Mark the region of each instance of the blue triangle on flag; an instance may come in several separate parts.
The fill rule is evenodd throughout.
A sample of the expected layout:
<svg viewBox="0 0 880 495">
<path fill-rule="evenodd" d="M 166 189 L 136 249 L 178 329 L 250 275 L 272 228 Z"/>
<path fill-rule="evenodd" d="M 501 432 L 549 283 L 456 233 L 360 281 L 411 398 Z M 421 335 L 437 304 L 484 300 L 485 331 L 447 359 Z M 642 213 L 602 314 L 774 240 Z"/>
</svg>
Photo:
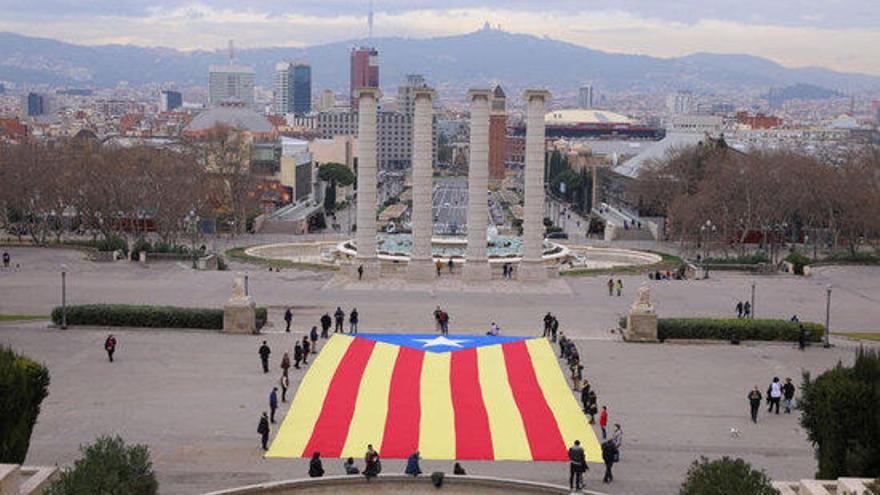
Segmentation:
<svg viewBox="0 0 880 495">
<path fill-rule="evenodd" d="M 518 341 L 526 340 L 532 337 L 493 336 L 485 335 L 465 335 L 413 334 L 359 333 L 351 336 L 357 338 L 363 338 L 394 345 L 402 346 L 424 351 L 440 353 L 448 352 L 491 345 L 495 345 Z"/>
</svg>

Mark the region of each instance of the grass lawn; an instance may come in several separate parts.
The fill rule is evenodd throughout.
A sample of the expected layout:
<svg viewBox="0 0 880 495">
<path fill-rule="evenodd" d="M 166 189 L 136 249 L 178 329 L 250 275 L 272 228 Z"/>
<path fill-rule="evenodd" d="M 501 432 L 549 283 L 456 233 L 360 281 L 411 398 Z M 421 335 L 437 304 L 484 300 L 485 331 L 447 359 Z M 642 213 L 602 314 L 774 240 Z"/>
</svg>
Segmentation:
<svg viewBox="0 0 880 495">
<path fill-rule="evenodd" d="M 47 315 L 16 315 L 14 314 L 10 315 L 4 314 L 0 314 L 0 322 L 7 321 L 31 321 L 48 320 L 51 318 Z"/>
<path fill-rule="evenodd" d="M 680 257 L 658 251 L 646 250 L 640 250 L 661 256 L 661 261 L 657 263 L 648 265 L 626 266 L 622 266 L 610 268 L 580 269 L 560 271 L 560 276 L 596 276 L 610 274 L 638 274 L 651 272 L 659 270 L 665 271 L 670 270 L 674 271 L 684 262 Z"/>
<path fill-rule="evenodd" d="M 251 256 L 245 252 L 248 247 L 239 247 L 225 251 L 225 256 L 240 262 L 275 268 L 301 269 L 323 271 L 334 271 L 338 269 L 334 266 L 331 266 L 312 263 L 295 262 L 287 260 L 269 259 Z"/>
<path fill-rule="evenodd" d="M 831 332 L 835 335 L 849 338 L 853 339 L 864 340 L 880 341 L 880 332 L 875 333 L 865 332 Z"/>
</svg>

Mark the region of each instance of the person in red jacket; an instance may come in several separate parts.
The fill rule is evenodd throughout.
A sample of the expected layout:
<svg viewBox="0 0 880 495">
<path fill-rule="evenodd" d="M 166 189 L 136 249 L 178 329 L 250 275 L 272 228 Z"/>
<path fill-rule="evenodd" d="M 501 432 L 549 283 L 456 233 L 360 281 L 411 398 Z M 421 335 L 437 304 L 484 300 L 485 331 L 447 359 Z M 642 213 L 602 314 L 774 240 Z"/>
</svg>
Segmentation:
<svg viewBox="0 0 880 495">
<path fill-rule="evenodd" d="M 603 406 L 600 415 L 599 422 L 601 429 L 602 437 L 604 441 L 607 437 L 606 429 L 608 421 L 608 416 L 607 407 Z"/>
</svg>

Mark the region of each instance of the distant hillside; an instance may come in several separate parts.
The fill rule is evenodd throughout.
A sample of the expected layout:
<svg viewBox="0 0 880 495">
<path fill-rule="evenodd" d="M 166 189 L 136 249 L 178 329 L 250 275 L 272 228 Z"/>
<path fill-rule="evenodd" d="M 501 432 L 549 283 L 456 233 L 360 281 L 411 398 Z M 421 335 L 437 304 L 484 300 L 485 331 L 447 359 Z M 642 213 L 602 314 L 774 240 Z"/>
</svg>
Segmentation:
<svg viewBox="0 0 880 495">
<path fill-rule="evenodd" d="M 811 84 L 806 84 L 801 83 L 781 88 L 775 88 L 771 89 L 771 94 L 776 98 L 783 100 L 799 99 L 810 100 L 817 100 L 826 99 L 842 95 L 842 93 Z"/>
<path fill-rule="evenodd" d="M 848 74 L 817 67 L 790 69 L 763 58 L 746 55 L 725 55 L 701 53 L 670 59 L 604 52 L 547 38 L 484 29 L 470 34 L 425 39 L 379 38 L 371 41 L 380 52 L 382 85 L 388 89 L 395 87 L 407 73 L 424 73 L 437 88 L 477 85 L 484 86 L 495 80 L 514 90 L 532 86 L 570 92 L 587 80 L 604 90 L 654 90 L 690 89 L 698 91 L 729 90 L 763 90 L 805 83 L 845 91 L 880 88 L 880 78 L 861 74 Z M 76 86 L 115 86 L 120 80 L 136 84 L 173 82 L 182 85 L 206 85 L 208 65 L 226 63 L 225 51 L 183 52 L 171 49 L 112 45 L 90 47 L 0 32 L 0 79 L 20 83 L 45 83 Z M 350 47 L 365 43 L 362 39 L 314 46 L 306 49 L 286 48 L 262 48 L 240 50 L 239 61 L 256 67 L 260 84 L 269 85 L 275 62 L 306 57 L 312 63 L 315 88 L 347 89 Z"/>
</svg>

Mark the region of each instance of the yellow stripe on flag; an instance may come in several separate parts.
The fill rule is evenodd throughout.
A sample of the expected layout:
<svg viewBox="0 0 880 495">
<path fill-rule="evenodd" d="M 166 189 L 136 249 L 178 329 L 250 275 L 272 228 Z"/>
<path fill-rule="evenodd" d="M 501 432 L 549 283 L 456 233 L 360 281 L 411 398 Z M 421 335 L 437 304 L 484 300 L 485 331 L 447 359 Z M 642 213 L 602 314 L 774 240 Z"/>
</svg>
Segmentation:
<svg viewBox="0 0 880 495">
<path fill-rule="evenodd" d="M 532 460 L 532 455 L 521 417 L 509 383 L 503 352 L 501 345 L 491 345 L 477 348 L 479 377 L 482 395 L 488 416 L 495 460 Z"/>
<path fill-rule="evenodd" d="M 306 373 L 292 402 L 289 410 L 265 457 L 275 457 L 296 458 L 301 456 L 311 437 L 313 429 L 321 412 L 330 383 L 339 364 L 354 338 L 336 333 L 322 349 Z"/>
<path fill-rule="evenodd" d="M 400 346 L 377 342 L 372 352 L 364 372 L 358 392 L 356 404 L 345 445 L 339 457 L 359 457 L 366 451 L 367 444 L 372 444 L 378 448 L 382 445 L 388 406 L 389 391 L 392 373 Z"/>
<path fill-rule="evenodd" d="M 569 388 L 550 345 L 546 339 L 528 339 L 526 343 L 540 387 L 543 391 L 545 399 L 553 413 L 566 446 L 570 446 L 575 440 L 579 440 L 585 451 L 588 462 L 602 462 L 601 448 L 595 434 Z"/>
<path fill-rule="evenodd" d="M 420 420 L 419 449 L 423 458 L 446 460 L 455 459 L 456 455 L 454 410 L 452 403 L 450 379 L 450 373 L 451 353 L 443 353 L 425 352 L 421 375 L 420 392 L 420 405 L 421 409 Z"/>
</svg>

